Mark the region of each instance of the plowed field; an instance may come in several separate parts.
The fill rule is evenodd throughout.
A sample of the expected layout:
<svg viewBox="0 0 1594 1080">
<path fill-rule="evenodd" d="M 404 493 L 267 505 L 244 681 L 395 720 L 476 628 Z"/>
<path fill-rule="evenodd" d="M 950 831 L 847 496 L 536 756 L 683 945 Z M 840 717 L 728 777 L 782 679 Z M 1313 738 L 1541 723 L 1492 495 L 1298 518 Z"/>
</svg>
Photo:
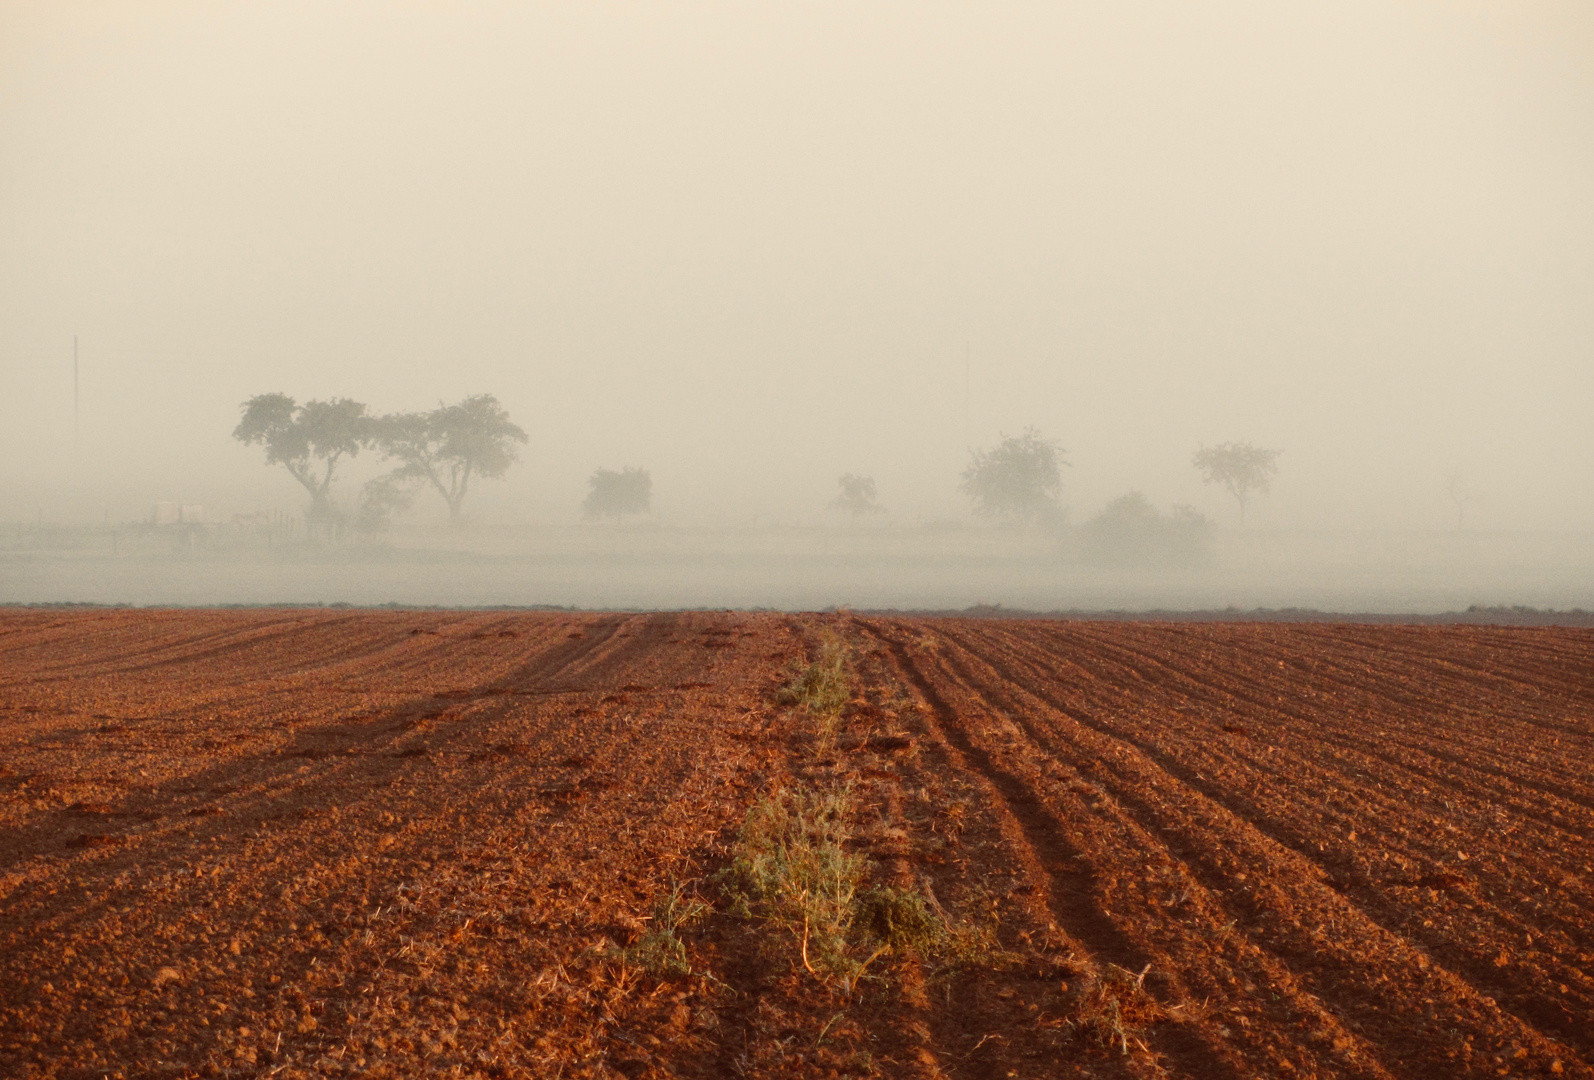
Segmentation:
<svg viewBox="0 0 1594 1080">
<path fill-rule="evenodd" d="M 0 613 L 0 1076 L 965 1077 L 1594 1077 L 1594 632 L 1587 629 L 925 619 L 714 613 L 612 615 L 330 610 L 9 612 Z M 845 940 L 826 962 L 818 923 L 789 918 L 748 891 L 755 818 L 777 793 L 825 802 L 840 864 L 861 868 Z M 839 641 L 849 680 L 839 714 L 792 702 L 782 687 Z"/>
</svg>

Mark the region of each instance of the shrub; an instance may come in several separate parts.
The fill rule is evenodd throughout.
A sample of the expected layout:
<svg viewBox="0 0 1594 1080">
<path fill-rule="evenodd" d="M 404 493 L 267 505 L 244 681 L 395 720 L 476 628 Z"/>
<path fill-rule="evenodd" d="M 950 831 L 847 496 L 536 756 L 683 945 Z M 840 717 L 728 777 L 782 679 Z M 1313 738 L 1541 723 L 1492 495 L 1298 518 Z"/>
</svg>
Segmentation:
<svg viewBox="0 0 1594 1080">
<path fill-rule="evenodd" d="M 1080 529 L 1082 552 L 1086 560 L 1100 564 L 1126 564 L 1189 563 L 1197 561 L 1205 554 L 1210 525 L 1206 518 L 1188 506 L 1176 506 L 1169 515 L 1158 512 L 1140 492 L 1131 492 L 1113 501 Z"/>
<path fill-rule="evenodd" d="M 403 478 L 394 473 L 389 473 L 366 482 L 362 487 L 356 512 L 355 523 L 356 530 L 364 534 L 374 534 L 386 532 L 391 528 L 393 516 L 409 508 L 413 501 L 412 491 Z"/>
<path fill-rule="evenodd" d="M 840 493 L 830 506 L 848 514 L 855 525 L 861 516 L 883 513 L 885 508 L 879 503 L 876 484 L 873 478 L 849 473 L 841 476 L 838 481 Z"/>
<path fill-rule="evenodd" d="M 652 484 L 650 471 L 640 468 L 628 467 L 620 471 L 598 468 L 589 479 L 589 492 L 583 503 L 583 514 L 588 519 L 610 518 L 617 521 L 626 515 L 650 513 Z"/>
<path fill-rule="evenodd" d="M 852 956 L 848 938 L 853 928 L 855 900 L 867 866 L 863 857 L 844 849 L 849 835 L 850 792 L 844 789 L 835 792 L 779 791 L 759 800 L 751 809 L 739 835 L 736 856 L 728 872 L 733 909 L 740 914 L 765 918 L 798 939 L 803 964 L 813 975 L 838 975 L 850 983 L 863 968 Z"/>
</svg>

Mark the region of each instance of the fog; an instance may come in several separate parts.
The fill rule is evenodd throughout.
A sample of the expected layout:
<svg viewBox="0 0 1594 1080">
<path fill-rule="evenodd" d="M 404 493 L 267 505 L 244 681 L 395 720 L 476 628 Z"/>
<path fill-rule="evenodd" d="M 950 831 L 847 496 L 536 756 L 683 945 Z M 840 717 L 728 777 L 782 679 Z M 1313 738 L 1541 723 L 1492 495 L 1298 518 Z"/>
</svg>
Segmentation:
<svg viewBox="0 0 1594 1080">
<path fill-rule="evenodd" d="M 1579 2 L 1451 5 L 1209 3 L 802 4 L 0 3 L 0 601 L 546 603 L 592 606 L 1241 607 L 1438 610 L 1473 604 L 1594 605 L 1594 8 Z M 244 400 L 266 392 L 356 399 L 385 414 L 493 393 L 530 438 L 506 476 L 473 487 L 461 527 L 424 491 L 384 536 L 356 541 L 228 532 L 238 514 L 303 515 L 309 500 L 285 470 L 230 436 Z M 983 520 L 958 486 L 972 453 L 1032 427 L 1066 450 L 1059 515 L 1042 528 Z M 1211 522 L 1203 557 L 1173 566 L 1101 565 L 1079 555 L 1078 528 L 1130 490 L 1161 510 L 1188 504 Z M 1245 510 L 1191 467 L 1196 448 L 1236 439 L 1279 450 L 1277 478 Z M 594 469 L 643 466 L 653 477 L 652 513 L 618 525 L 582 522 L 581 504 Z M 842 473 L 872 476 L 886 511 L 854 526 L 829 506 Z M 135 528 L 159 501 L 203 506 L 207 532 L 178 540 Z M 339 500 L 392 466 L 369 450 L 339 466 Z"/>
</svg>

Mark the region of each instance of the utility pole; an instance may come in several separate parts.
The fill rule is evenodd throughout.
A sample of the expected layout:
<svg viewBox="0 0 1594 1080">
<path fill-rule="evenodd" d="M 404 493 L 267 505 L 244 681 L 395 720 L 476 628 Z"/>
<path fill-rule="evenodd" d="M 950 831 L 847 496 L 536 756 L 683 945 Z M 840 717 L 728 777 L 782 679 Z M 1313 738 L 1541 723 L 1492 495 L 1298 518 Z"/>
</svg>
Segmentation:
<svg viewBox="0 0 1594 1080">
<path fill-rule="evenodd" d="M 972 450 L 972 437 L 970 413 L 971 380 L 970 376 L 971 356 L 971 343 L 966 341 L 964 373 L 964 393 L 963 397 L 964 411 L 964 422 L 966 447 Z"/>
<path fill-rule="evenodd" d="M 74 403 L 74 453 L 78 452 L 79 434 L 80 430 L 79 423 L 79 404 L 80 400 L 79 385 L 78 336 L 74 335 L 73 349 Z"/>
</svg>

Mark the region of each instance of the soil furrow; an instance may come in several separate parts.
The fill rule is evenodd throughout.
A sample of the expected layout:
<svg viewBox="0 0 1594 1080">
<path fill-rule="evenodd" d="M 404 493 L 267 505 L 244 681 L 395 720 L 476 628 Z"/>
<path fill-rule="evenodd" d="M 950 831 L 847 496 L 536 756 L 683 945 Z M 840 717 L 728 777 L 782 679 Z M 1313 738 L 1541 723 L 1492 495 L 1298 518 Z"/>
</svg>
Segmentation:
<svg viewBox="0 0 1594 1080">
<path fill-rule="evenodd" d="M 1594 787 L 1594 635 L 1582 629 L 984 620 L 681 612 L 648 614 L 314 610 L 184 611 L 0 610 L 0 1075 L 39 1080 L 90 1076 L 459 1077 L 659 1080 L 732 1075 L 945 1078 L 1594 1076 Z M 779 788 L 847 793 L 846 856 L 861 860 L 856 984 L 810 966 L 795 929 L 738 914 L 728 877 L 750 804 Z M 850 697 L 825 727 L 779 693 L 835 634 L 850 642 Z M 923 937 L 879 938 L 889 912 Z"/>
<path fill-rule="evenodd" d="M 948 662 L 990 702 L 990 707 L 1013 719 L 1039 753 L 1067 764 L 1105 797 L 1095 807 L 1096 818 L 1120 821 L 1121 847 L 1163 854 L 1181 873 L 1186 893 L 1193 884 L 1199 891 L 1196 905 L 1209 913 L 1206 934 L 1247 923 L 1236 935 L 1239 947 L 1234 970 L 1270 987 L 1273 993 L 1272 1024 L 1280 1025 L 1302 1016 L 1311 1017 L 1322 1041 L 1340 1053 L 1317 1067 L 1337 1075 L 1386 1075 L 1380 1043 L 1357 1034 L 1377 1011 L 1365 1008 L 1354 990 L 1362 970 L 1342 956 L 1313 956 L 1312 976 L 1302 978 L 1290 953 L 1260 948 L 1254 940 L 1259 908 L 1242 898 L 1251 888 L 1239 866 L 1260 868 L 1259 881 L 1299 878 L 1300 867 L 1279 868 L 1271 854 L 1222 840 L 1214 851 L 1194 843 L 1193 821 L 1209 846 L 1224 829 L 1226 817 L 1212 804 L 1199 799 L 1190 806 L 1183 790 L 1164 791 L 1156 764 L 1141 758 L 1139 748 L 1089 724 L 1082 738 L 1041 731 L 1032 703 L 1014 701 L 1009 694 L 1023 682 L 1008 686 L 1003 676 L 983 681 L 963 661 Z M 1336 970 L 1352 983 L 1349 1016 L 1321 977 Z M 1163 914 L 1149 904 L 1141 914 L 1124 916 L 1143 929 L 1155 926 Z M 1177 939 L 1160 943 L 1166 955 L 1190 952 Z M 1197 945 L 1194 972 L 1207 963 L 1209 950 Z M 1166 816 L 1175 809 L 1182 815 L 1171 820 Z"/>
<path fill-rule="evenodd" d="M 901 673 L 930 706 L 936 719 L 936 732 L 954 752 L 960 765 L 977 771 L 1001 800 L 1006 813 L 1018 824 L 1033 856 L 1032 873 L 1049 898 L 1053 919 L 1096 960 L 1136 972 L 1151 964 L 1146 954 L 1122 931 L 1100 904 L 1096 871 L 1082 851 L 1069 843 L 1063 823 L 1037 803 L 1033 790 L 1019 777 L 999 767 L 969 735 L 958 714 L 906 648 L 902 639 L 876 623 L 864 623 L 890 650 Z M 1240 1076 L 1242 1062 L 1226 1049 L 1176 1025 L 1161 1025 L 1149 1036 L 1154 1050 L 1185 1075 Z"/>
<path fill-rule="evenodd" d="M 1205 755 L 1215 755 L 1222 760 L 1208 759 L 1207 765 L 1222 768 L 1240 767 L 1243 772 L 1261 772 L 1280 779 L 1287 774 L 1296 780 L 1331 763 L 1336 767 L 1313 786 L 1335 793 L 1335 799 L 1379 807 L 1397 821 L 1407 817 L 1411 801 L 1429 794 L 1423 783 L 1450 789 L 1472 801 L 1473 809 L 1505 805 L 1521 819 L 1538 822 L 1548 831 L 1536 837 L 1542 844 L 1541 850 L 1559 850 L 1567 844 L 1585 843 L 1587 834 L 1572 827 L 1560 811 L 1533 804 L 1521 798 L 1477 800 L 1478 788 L 1434 766 L 1424 767 L 1386 753 L 1368 752 L 1360 742 L 1348 743 L 1331 722 L 1315 719 L 1305 727 L 1310 734 L 1302 736 L 1298 728 L 1273 723 L 1234 738 L 1213 728 L 1213 739 L 1198 750 Z M 1264 763 L 1251 756 L 1223 753 L 1223 746 L 1248 742 L 1251 735 L 1266 735 L 1268 748 L 1282 750 L 1291 756 L 1277 763 Z M 1416 783 L 1386 794 L 1391 769 L 1418 777 Z M 1255 725 L 1267 718 L 1244 712 L 1232 717 Z M 1351 756 L 1321 754 L 1322 747 L 1349 749 Z M 1036 661 L 1041 677 L 1045 677 L 1046 658 L 1043 653 Z M 1007 647 L 1023 650 L 1022 643 L 1007 642 Z M 1346 821 L 1357 815 L 1355 810 L 1345 810 Z M 1390 847 L 1399 848 L 1401 842 L 1391 839 Z M 1203 767 L 1199 761 L 1192 766 L 1199 772 Z"/>
<path fill-rule="evenodd" d="M 1159 749 L 1158 744 L 1130 735 L 1130 742 L 1163 772 L 1232 815 L 1241 826 L 1256 829 L 1290 853 L 1320 864 L 1339 891 L 1355 892 L 1358 904 L 1371 904 L 1358 910 L 1377 929 L 1405 941 L 1401 926 L 1391 919 L 1382 898 L 1366 888 L 1356 889 L 1345 878 L 1345 859 L 1325 863 L 1314 853 L 1299 827 L 1287 825 L 1289 810 L 1281 821 L 1276 806 L 1271 814 L 1210 782 L 1200 768 L 1183 761 L 1180 754 Z M 1584 1028 L 1571 1021 L 1573 1014 L 1556 1007 L 1545 1008 L 1536 987 L 1514 985 L 1515 980 L 1501 976 L 1489 957 L 1480 957 L 1470 950 L 1458 955 L 1454 938 L 1432 936 L 1423 945 L 1442 954 L 1458 976 L 1478 983 L 1477 995 L 1488 1012 L 1493 1010 L 1492 993 L 1513 1003 L 1526 1024 L 1542 1027 L 1577 1046 L 1583 1042 Z M 1149 809 L 1137 793 L 1145 791 L 1154 781 L 1142 774 L 1127 774 L 1115 790 L 1120 799 Z M 1072 710 L 1068 714 L 1113 738 L 1126 738 L 1119 725 Z M 1345 971 L 1346 1002 L 1353 1010 L 1360 1004 L 1355 964 Z M 1030 671 L 1034 681 L 1018 679 L 1019 685 L 1044 683 L 1045 670 L 1037 665 Z M 1382 1006 L 1396 1007 L 1402 999 L 1399 995 Z M 1438 1075 L 1451 1067 L 1437 1062 Z M 1264 912 L 1256 911 L 1252 917 L 1266 921 Z M 1246 855 L 1240 861 L 1258 860 L 1259 855 Z M 1118 762 L 1109 759 L 1108 769 L 1117 769 Z M 1324 957 L 1310 957 L 1317 967 Z M 1051 699 L 1050 704 L 1067 709 L 1062 703 Z M 1043 699 L 1052 697 L 1042 689 Z"/>
</svg>

